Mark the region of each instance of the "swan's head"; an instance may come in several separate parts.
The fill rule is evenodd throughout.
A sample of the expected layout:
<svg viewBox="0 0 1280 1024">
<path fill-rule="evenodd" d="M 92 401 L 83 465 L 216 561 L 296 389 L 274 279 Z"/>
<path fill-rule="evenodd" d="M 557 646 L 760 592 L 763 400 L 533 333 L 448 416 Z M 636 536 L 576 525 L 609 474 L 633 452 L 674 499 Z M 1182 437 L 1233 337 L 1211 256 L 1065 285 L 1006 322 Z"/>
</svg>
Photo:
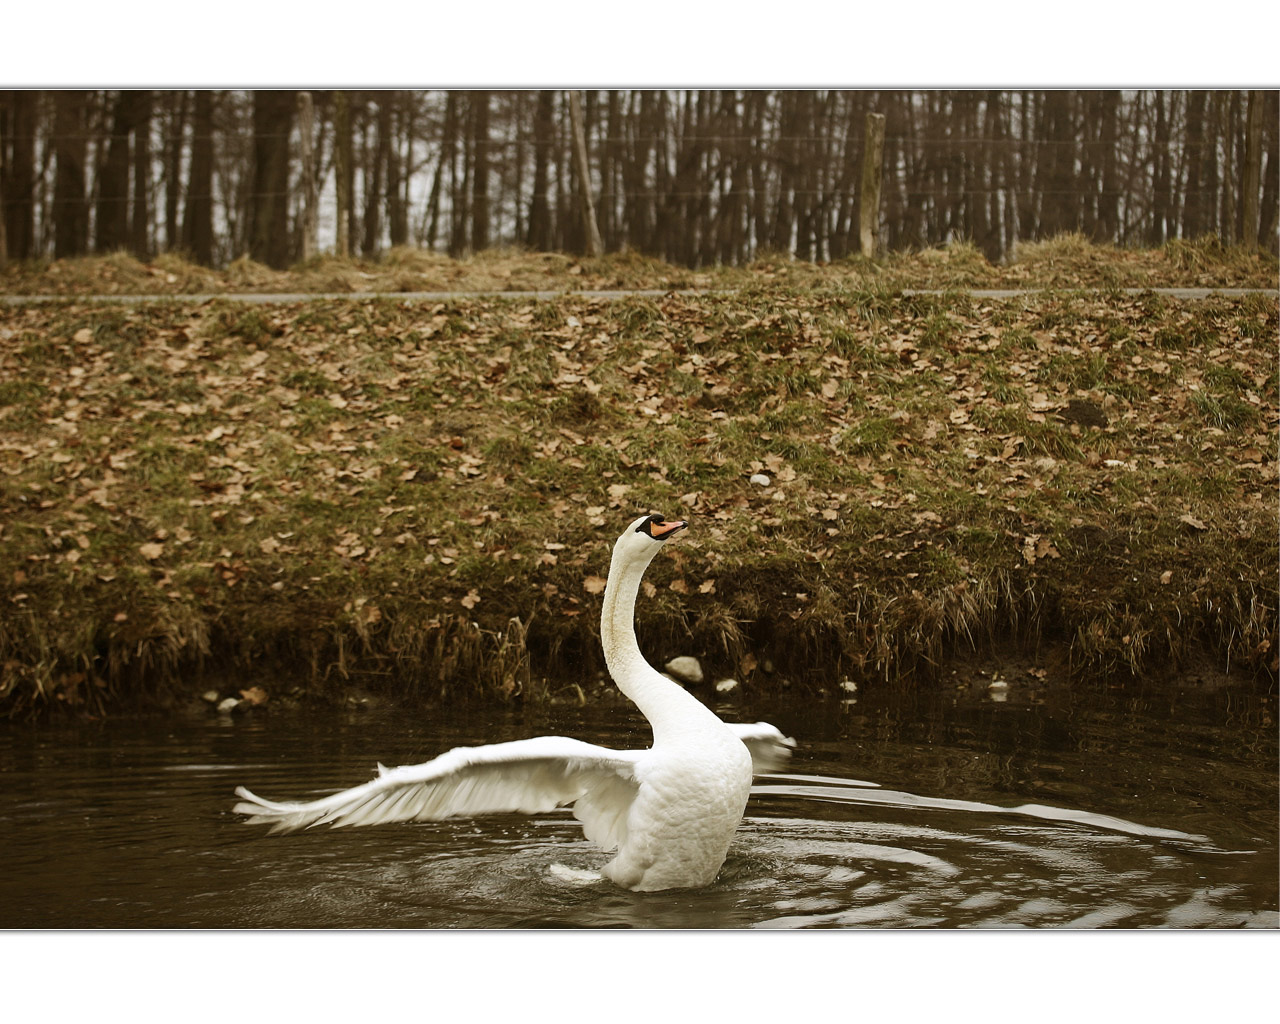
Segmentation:
<svg viewBox="0 0 1280 1024">
<path fill-rule="evenodd" d="M 622 557 L 628 560 L 642 560 L 647 563 L 668 539 L 687 527 L 688 523 L 682 520 L 668 520 L 659 513 L 639 517 L 626 528 L 616 542 L 614 550 L 615 557 Z"/>
</svg>

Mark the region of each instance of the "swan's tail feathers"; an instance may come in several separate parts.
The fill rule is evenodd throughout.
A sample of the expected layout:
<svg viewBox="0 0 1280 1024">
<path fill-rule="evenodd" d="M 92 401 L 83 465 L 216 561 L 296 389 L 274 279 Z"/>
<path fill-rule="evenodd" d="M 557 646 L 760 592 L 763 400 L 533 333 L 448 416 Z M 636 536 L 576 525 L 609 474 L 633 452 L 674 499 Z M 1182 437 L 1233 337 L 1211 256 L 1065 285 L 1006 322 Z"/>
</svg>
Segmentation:
<svg viewBox="0 0 1280 1024">
<path fill-rule="evenodd" d="M 599 871 L 588 871 L 553 862 L 548 870 L 552 877 L 571 885 L 580 886 L 591 885 L 601 882 L 603 877 Z"/>
<path fill-rule="evenodd" d="M 729 723 L 729 727 L 747 747 L 752 759 L 753 773 L 757 775 L 778 771 L 786 766 L 796 745 L 795 740 L 782 734 L 776 727 L 764 722 L 751 723 Z"/>
</svg>

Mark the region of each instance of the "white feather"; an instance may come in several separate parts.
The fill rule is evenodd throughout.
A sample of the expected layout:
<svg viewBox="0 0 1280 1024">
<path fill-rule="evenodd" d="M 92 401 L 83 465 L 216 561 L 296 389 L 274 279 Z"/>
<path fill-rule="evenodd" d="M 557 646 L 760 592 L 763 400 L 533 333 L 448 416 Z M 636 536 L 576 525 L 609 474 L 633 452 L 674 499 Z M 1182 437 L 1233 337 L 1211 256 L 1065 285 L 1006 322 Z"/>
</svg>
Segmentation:
<svg viewBox="0 0 1280 1024">
<path fill-rule="evenodd" d="M 373 781 L 309 803 L 278 803 L 262 799 L 241 786 L 235 792 L 245 801 L 234 806 L 235 813 L 250 815 L 249 823 L 270 823 L 273 832 L 290 832 L 320 824 L 341 826 L 436 820 L 459 816 L 506 812 L 540 813 L 588 799 L 574 811 L 586 827 L 590 838 L 616 835 L 635 791 L 634 763 L 641 752 L 615 751 L 567 737 L 548 736 L 492 745 L 456 748 L 424 764 L 389 769 L 379 764 L 379 775 Z"/>
</svg>

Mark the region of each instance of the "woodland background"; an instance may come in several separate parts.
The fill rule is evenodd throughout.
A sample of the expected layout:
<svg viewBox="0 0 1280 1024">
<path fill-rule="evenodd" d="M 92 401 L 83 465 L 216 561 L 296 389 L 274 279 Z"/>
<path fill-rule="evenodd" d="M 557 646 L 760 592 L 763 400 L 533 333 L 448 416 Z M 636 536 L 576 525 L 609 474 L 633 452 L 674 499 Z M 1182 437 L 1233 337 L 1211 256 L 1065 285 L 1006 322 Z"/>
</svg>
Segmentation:
<svg viewBox="0 0 1280 1024">
<path fill-rule="evenodd" d="M 880 247 L 892 251 L 970 240 L 993 262 L 1012 259 L 1017 243 L 1075 231 L 1096 242 L 1138 247 L 1212 234 L 1225 243 L 1277 250 L 1278 92 L 1205 90 L 836 91 L 832 90 L 587 90 L 580 95 L 590 183 L 603 249 L 639 252 L 689 267 L 742 264 L 767 251 L 823 262 L 858 251 L 859 183 L 867 112 L 886 116 Z M 587 246 L 567 92 L 558 91 L 280 91 L 33 90 L 0 92 L 0 261 L 57 258 L 125 250 L 141 259 L 179 251 L 200 264 L 219 267 L 242 255 L 279 269 L 307 260 L 322 250 L 374 258 L 392 246 L 413 246 L 459 256 L 499 245 L 579 253 Z"/>
</svg>

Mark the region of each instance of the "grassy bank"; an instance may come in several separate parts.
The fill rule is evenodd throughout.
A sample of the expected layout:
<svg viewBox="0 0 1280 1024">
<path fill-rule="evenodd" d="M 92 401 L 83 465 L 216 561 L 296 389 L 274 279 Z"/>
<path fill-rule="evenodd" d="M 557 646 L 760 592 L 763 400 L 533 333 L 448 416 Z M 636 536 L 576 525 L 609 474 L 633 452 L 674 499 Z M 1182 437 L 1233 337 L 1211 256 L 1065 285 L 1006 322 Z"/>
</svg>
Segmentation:
<svg viewBox="0 0 1280 1024">
<path fill-rule="evenodd" d="M 0 309 L 0 698 L 9 714 L 52 703 L 98 710 L 234 678 L 322 695 L 350 686 L 421 697 L 538 698 L 588 681 L 599 668 L 597 611 L 611 543 L 630 516 L 650 509 L 690 518 L 694 528 L 654 566 L 638 612 L 642 645 L 657 658 L 694 652 L 750 690 L 831 688 L 838 680 L 934 679 L 952 655 L 1009 641 L 1060 658 L 1081 680 L 1174 672 L 1204 654 L 1246 676 L 1275 677 L 1277 608 L 1277 305 L 1265 296 L 1181 302 L 1150 295 L 1058 291 L 1002 302 L 959 295 L 900 297 L 846 275 L 804 281 L 741 275 L 738 294 L 611 301 L 494 299 L 417 304 L 365 299 L 262 306 L 174 301 L 140 308 L 68 303 Z"/>
<path fill-rule="evenodd" d="M 1015 262 L 992 266 L 973 245 L 961 243 L 921 252 L 895 253 L 875 262 L 855 256 L 828 264 L 814 264 L 766 254 L 748 267 L 681 268 L 632 253 L 588 259 L 556 253 L 529 253 L 516 250 L 486 250 L 464 260 L 413 249 L 393 249 L 379 260 L 343 259 L 323 255 L 285 271 L 276 271 L 243 257 L 217 272 L 169 254 L 145 264 L 126 254 L 47 262 L 12 263 L 0 272 L 0 294 L 68 296 L 148 294 L 174 295 L 246 293 L 390 293 L 420 291 L 579 291 L 625 289 L 728 289 L 841 287 L 867 290 L 1036 288 L 1277 287 L 1276 258 L 1269 254 L 1222 247 L 1216 240 L 1174 241 L 1153 250 L 1119 249 L 1091 244 L 1078 235 L 1065 235 L 1046 241 L 1019 245 Z"/>
</svg>

